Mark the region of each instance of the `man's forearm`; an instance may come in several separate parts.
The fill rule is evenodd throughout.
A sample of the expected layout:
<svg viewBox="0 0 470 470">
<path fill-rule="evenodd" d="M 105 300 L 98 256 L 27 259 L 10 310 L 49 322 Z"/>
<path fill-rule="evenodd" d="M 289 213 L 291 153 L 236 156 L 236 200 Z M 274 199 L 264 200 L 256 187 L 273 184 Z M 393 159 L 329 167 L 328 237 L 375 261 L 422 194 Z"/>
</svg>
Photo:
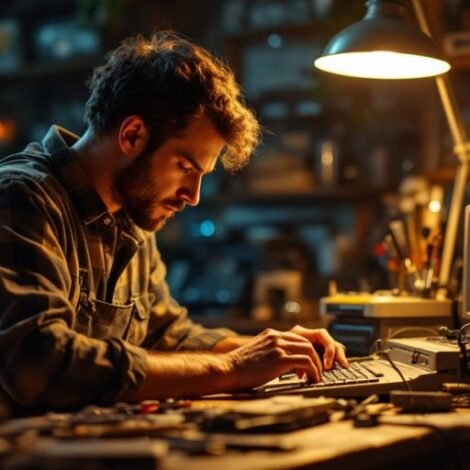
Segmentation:
<svg viewBox="0 0 470 470">
<path fill-rule="evenodd" d="M 248 343 L 252 338 L 251 336 L 229 336 L 222 339 L 215 344 L 211 351 L 218 354 L 223 353 L 227 353 L 234 350 Z"/>
<path fill-rule="evenodd" d="M 184 352 L 175 353 L 153 352 L 148 351 L 148 367 L 146 375 L 142 383 L 123 399 L 130 401 L 138 401 L 148 399 L 161 399 L 171 397 L 185 397 L 198 396 L 211 393 L 219 393 L 232 387 L 231 379 L 232 365 L 225 355 L 216 355 L 212 353 Z"/>
<path fill-rule="evenodd" d="M 296 325 L 291 331 L 285 332 L 269 329 L 252 338 L 234 336 L 225 338 L 214 345 L 211 353 L 185 352 L 168 353 L 162 352 L 147 352 L 148 362 L 143 380 L 137 388 L 122 398 L 132 401 L 150 399 L 161 399 L 171 397 L 189 397 L 222 392 L 251 389 L 291 370 L 303 371 L 311 381 L 321 381 L 323 368 L 328 368 L 337 361 L 345 367 L 348 365 L 343 346 L 333 340 L 326 330 L 309 330 Z M 322 348 L 328 358 L 328 364 L 323 365 L 320 357 L 313 344 Z"/>
</svg>

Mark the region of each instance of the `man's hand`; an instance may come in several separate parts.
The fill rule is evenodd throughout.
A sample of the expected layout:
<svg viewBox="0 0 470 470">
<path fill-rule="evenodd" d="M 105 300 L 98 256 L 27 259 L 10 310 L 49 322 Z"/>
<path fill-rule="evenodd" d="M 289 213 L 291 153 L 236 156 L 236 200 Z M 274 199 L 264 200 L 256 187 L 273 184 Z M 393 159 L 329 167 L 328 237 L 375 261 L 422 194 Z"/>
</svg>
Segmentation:
<svg viewBox="0 0 470 470">
<path fill-rule="evenodd" d="M 311 330 L 297 326 L 286 332 L 282 332 L 271 329 L 267 329 L 253 338 L 246 340 L 245 344 L 227 354 L 232 366 L 233 389 L 239 389 L 248 388 L 260 385 L 284 373 L 294 369 L 305 372 L 310 380 L 316 382 L 320 381 L 324 363 L 326 368 L 331 368 L 336 360 L 344 366 L 348 366 L 344 346 L 337 342 L 324 330 Z M 323 365 L 315 346 L 324 351 Z"/>
<path fill-rule="evenodd" d="M 134 401 L 175 397 L 188 397 L 214 393 L 249 389 L 263 384 L 291 370 L 297 370 L 300 374 L 306 373 L 310 381 L 319 382 L 322 377 L 322 369 L 329 368 L 337 361 L 344 366 L 348 366 L 344 346 L 337 342 L 323 329 L 312 330 L 297 326 L 286 332 L 268 329 L 254 337 L 245 337 L 241 336 L 226 338 L 217 343 L 211 353 L 185 352 L 156 352 L 148 351 L 147 373 L 142 383 L 123 397 L 125 400 Z M 320 351 L 323 355 L 322 362 Z"/>
<path fill-rule="evenodd" d="M 315 348 L 323 350 L 323 365 L 326 370 L 331 369 L 336 361 L 344 367 L 349 367 L 345 352 L 346 348 L 343 344 L 338 342 L 333 339 L 326 329 L 308 329 L 298 325 L 297 325 L 291 329 L 290 332 L 301 336 L 311 342 Z"/>
</svg>

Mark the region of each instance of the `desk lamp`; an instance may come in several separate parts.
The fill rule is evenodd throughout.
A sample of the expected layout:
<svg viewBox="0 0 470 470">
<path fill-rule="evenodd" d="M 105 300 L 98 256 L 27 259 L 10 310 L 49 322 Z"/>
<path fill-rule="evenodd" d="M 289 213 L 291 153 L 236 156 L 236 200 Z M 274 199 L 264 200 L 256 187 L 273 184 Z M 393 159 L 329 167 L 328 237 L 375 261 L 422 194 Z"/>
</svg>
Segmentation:
<svg viewBox="0 0 470 470">
<path fill-rule="evenodd" d="M 456 172 L 449 210 L 440 270 L 437 298 L 447 298 L 449 278 L 465 190 L 470 156 L 470 147 L 448 76 L 444 75 L 450 68 L 449 63 L 444 59 L 432 39 L 426 16 L 419 0 L 370 0 L 366 2 L 367 10 L 365 17 L 360 21 L 339 32 L 327 45 L 322 55 L 315 62 L 316 67 L 325 71 L 342 75 L 365 78 L 384 79 L 408 79 L 434 76 L 440 98 L 453 139 L 454 151 L 459 163 Z M 419 29 L 408 19 L 411 5 L 414 12 Z"/>
</svg>

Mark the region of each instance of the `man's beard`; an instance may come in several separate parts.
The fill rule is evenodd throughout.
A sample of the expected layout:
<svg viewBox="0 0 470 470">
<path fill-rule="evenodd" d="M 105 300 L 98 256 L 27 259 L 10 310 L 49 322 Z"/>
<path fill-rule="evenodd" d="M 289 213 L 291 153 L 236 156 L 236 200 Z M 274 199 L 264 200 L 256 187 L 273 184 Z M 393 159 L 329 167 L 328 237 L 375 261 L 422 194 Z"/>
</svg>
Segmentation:
<svg viewBox="0 0 470 470">
<path fill-rule="evenodd" d="M 161 230 L 169 218 L 163 215 L 155 216 L 159 206 L 168 205 L 177 209 L 182 207 L 182 202 L 171 199 L 159 200 L 159 188 L 155 178 L 150 176 L 151 160 L 151 153 L 144 151 L 129 167 L 120 173 L 117 177 L 114 185 L 122 201 L 123 207 L 129 216 L 135 224 L 144 230 L 149 231 Z"/>
</svg>

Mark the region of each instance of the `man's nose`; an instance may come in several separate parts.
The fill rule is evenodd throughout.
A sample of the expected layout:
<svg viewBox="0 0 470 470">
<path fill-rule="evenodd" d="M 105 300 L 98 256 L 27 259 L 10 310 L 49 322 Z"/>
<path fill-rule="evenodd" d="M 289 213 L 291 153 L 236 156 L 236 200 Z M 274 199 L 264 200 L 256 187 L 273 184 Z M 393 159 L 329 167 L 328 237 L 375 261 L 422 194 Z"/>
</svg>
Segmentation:
<svg viewBox="0 0 470 470">
<path fill-rule="evenodd" d="M 188 205 L 193 206 L 197 206 L 199 202 L 200 198 L 200 194 L 202 179 L 202 177 L 198 176 L 191 180 L 192 181 L 188 185 L 183 193 L 183 199 Z"/>
</svg>

